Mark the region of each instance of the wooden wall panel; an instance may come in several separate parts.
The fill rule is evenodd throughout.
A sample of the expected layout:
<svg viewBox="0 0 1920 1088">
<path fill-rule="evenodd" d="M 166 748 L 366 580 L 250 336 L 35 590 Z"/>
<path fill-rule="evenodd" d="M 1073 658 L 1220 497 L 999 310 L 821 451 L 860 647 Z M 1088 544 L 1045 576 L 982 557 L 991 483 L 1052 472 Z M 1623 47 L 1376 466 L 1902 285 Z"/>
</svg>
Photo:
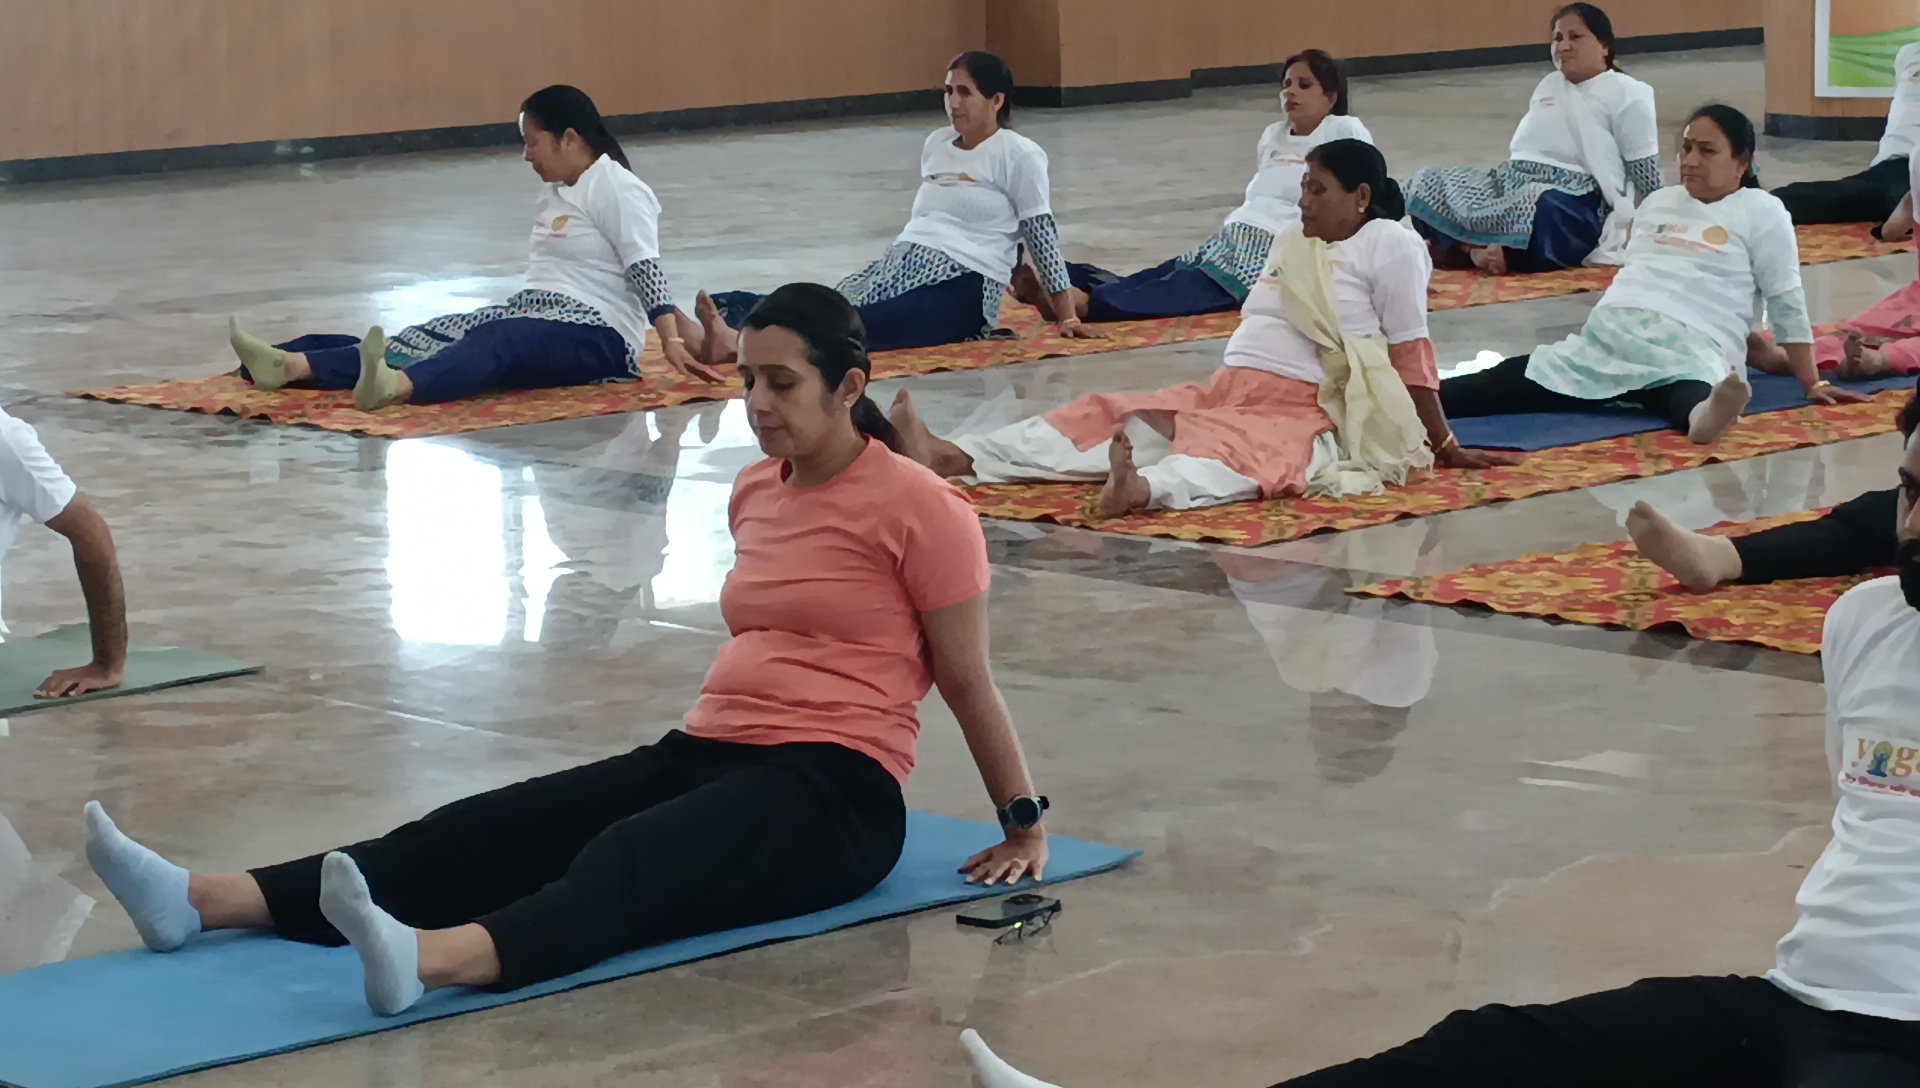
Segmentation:
<svg viewBox="0 0 1920 1088">
<path fill-rule="evenodd" d="M 984 0 L 701 0 L 700 4 L 635 0 L 327 0 L 0 0 L 0 131 L 0 160 L 395 131 L 510 121 L 521 97 L 547 83 L 570 82 L 586 88 L 609 114 L 893 92 L 938 86 L 946 63 L 956 51 L 985 44 Z"/>
<path fill-rule="evenodd" d="M 1807 0 L 1766 0 L 1766 110 L 1770 113 L 1807 117 L 1884 117 L 1890 104 L 1888 99 L 1856 98 L 1822 98 L 1814 96 L 1813 13 Z"/>
<path fill-rule="evenodd" d="M 1061 19 L 1060 0 L 986 0 L 986 49 L 1000 55 L 1008 64 L 1017 82 L 1022 86 L 1053 87 L 1062 85 L 1061 60 Z"/>
</svg>

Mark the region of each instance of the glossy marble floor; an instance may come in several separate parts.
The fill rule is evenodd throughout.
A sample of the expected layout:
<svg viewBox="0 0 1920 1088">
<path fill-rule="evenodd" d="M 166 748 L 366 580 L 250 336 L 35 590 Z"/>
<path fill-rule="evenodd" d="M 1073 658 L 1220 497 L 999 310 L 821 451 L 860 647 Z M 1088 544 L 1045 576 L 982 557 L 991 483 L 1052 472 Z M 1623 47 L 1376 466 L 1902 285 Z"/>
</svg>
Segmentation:
<svg viewBox="0 0 1920 1088">
<path fill-rule="evenodd" d="M 1764 969 L 1827 820 L 1817 663 L 1794 655 L 1346 598 L 1350 584 L 1619 537 L 1621 511 L 1645 496 L 1692 525 L 1843 500 L 1889 476 L 1895 445 L 1882 438 L 1248 551 L 993 522 L 995 664 L 1061 832 L 1145 849 L 1131 869 L 1063 888 L 1067 912 L 1044 942 L 998 948 L 935 912 L 193 1077 L 183 1085 L 962 1086 L 955 1034 L 971 1024 L 1026 1068 L 1073 1086 L 1255 1086 L 1396 1042 L 1461 1004 L 1559 997 L 1653 973 Z M 518 273 L 532 178 L 511 153 L 489 151 L 0 191 L 0 372 L 7 409 L 31 421 L 117 530 L 137 637 L 263 661 L 259 677 L 0 720 L 0 809 L 47 872 L 101 896 L 80 855 L 80 806 L 99 797 L 132 832 L 193 867 L 233 870 L 373 834 L 449 798 L 650 741 L 678 722 L 724 633 L 714 600 L 731 557 L 723 516 L 730 478 L 757 454 L 736 404 L 395 443 L 70 400 L 63 390 L 223 370 L 222 318 L 235 311 L 269 334 L 398 324 L 506 294 Z M 834 278 L 878 252 L 907 212 L 919 139 L 935 117 L 639 139 L 629 149 L 667 207 L 666 254 L 678 291 Z M 1275 115 L 1273 88 L 1233 88 L 1174 102 L 1022 115 L 1021 128 L 1048 147 L 1069 255 L 1129 269 L 1161 260 L 1209 234 L 1245 184 L 1258 131 Z M 1497 161 L 1538 70 L 1524 67 L 1360 80 L 1355 102 L 1401 174 L 1426 161 Z M 911 381 L 940 428 L 1029 414 L 1091 389 L 1144 389 L 1206 373 L 1222 350 L 1218 342 Z M 1522 349 L 1578 325 L 1591 296 L 1439 314 L 1435 336 L 1449 362 Z M 27 531 L 5 564 L 5 620 L 29 634 L 81 615 L 68 559 L 50 533 Z M 1759 52 L 1738 50 L 1631 59 L 1659 89 L 1665 121 L 1714 96 L 1761 109 Z M 957 729 L 932 700 L 911 803 L 951 815 L 991 818 Z M 1854 314 L 1911 274 L 1910 257 L 1810 269 L 1816 321 Z M 1760 165 L 1769 183 L 1852 172 L 1871 145 L 1767 142 Z M 72 954 L 129 947 L 132 927 L 111 902 L 96 906 Z"/>
</svg>

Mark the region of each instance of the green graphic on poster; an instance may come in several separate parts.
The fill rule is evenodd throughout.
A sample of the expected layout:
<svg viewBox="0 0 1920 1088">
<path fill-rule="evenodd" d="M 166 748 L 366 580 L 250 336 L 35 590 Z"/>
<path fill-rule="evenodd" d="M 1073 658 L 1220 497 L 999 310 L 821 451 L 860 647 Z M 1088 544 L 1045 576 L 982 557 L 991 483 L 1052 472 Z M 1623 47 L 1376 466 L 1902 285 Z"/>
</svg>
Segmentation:
<svg viewBox="0 0 1920 1088">
<path fill-rule="evenodd" d="M 1903 47 L 1920 41 L 1920 0 L 1815 0 L 1815 93 L 1822 97 L 1892 97 L 1895 84 L 1895 58 Z"/>
</svg>

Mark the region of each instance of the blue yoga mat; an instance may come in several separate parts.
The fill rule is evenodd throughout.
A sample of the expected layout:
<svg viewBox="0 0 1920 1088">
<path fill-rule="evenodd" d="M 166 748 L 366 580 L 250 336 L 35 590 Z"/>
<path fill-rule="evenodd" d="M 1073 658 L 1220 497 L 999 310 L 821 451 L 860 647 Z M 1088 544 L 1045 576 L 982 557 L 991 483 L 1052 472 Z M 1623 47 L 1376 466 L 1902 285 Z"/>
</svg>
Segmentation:
<svg viewBox="0 0 1920 1088">
<path fill-rule="evenodd" d="M 131 1085 L 526 1000 L 760 945 L 812 936 L 874 920 L 1004 894 L 1009 889 L 968 886 L 955 871 L 960 861 L 1002 839 L 996 826 L 912 812 L 903 858 L 880 887 L 854 903 L 804 917 L 665 944 L 619 957 L 574 975 L 503 994 L 461 989 L 435 991 L 401 1017 L 377 1018 L 365 1006 L 358 958 L 350 949 L 302 945 L 258 935 L 223 935 L 199 941 L 178 953 L 123 952 L 62 963 L 0 977 L 0 1082 L 13 1088 L 110 1088 Z M 1139 853 L 1055 836 L 1050 841 L 1049 884 L 1115 869 Z"/>
<path fill-rule="evenodd" d="M 1454 433 L 1463 446 L 1529 452 L 1666 429 L 1667 423 L 1661 418 L 1625 407 L 1578 413 L 1531 413 L 1452 419 Z M 1750 414 L 1804 406 L 1805 394 L 1796 378 L 1755 373 L 1750 376 L 1754 394 L 1746 411 Z M 1915 375 L 1900 375 L 1862 381 L 1838 382 L 1845 389 L 1866 393 L 1897 388 L 1914 388 Z"/>
</svg>

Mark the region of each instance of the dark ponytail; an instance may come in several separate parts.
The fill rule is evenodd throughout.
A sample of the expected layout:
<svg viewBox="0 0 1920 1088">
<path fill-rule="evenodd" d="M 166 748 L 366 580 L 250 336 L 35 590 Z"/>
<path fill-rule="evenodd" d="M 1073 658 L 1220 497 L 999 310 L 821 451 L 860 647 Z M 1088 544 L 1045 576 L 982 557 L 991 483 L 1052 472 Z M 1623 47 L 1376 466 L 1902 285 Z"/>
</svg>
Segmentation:
<svg viewBox="0 0 1920 1088">
<path fill-rule="evenodd" d="M 1715 103 L 1699 107 L 1688 119 L 1687 126 L 1700 119 L 1709 120 L 1722 130 L 1728 141 L 1730 152 L 1735 158 L 1746 157 L 1748 165 L 1741 182 L 1743 188 L 1761 188 L 1754 163 L 1757 141 L 1755 129 L 1750 119 L 1741 111 L 1728 105 Z M 1684 142 L 1686 129 L 1684 125 L 1680 136 Z"/>
<path fill-rule="evenodd" d="M 1375 146 L 1365 141 L 1350 138 L 1330 141 L 1316 147 L 1307 154 L 1307 161 L 1320 166 L 1333 175 L 1345 192 L 1355 192 L 1363 184 L 1369 185 L 1371 196 L 1367 212 L 1369 219 L 1401 220 L 1407 215 L 1404 196 L 1398 183 L 1388 175 L 1384 156 Z"/>
<path fill-rule="evenodd" d="M 520 112 L 545 132 L 561 138 L 569 129 L 577 133 L 597 157 L 603 154 L 631 171 L 631 165 L 619 142 L 609 131 L 592 99 L 578 88 L 567 85 L 553 85 L 536 92 L 522 103 Z"/>
<path fill-rule="evenodd" d="M 856 309 L 838 291 L 820 284 L 800 282 L 784 285 L 762 299 L 748 314 L 741 325 L 743 331 L 780 327 L 799 337 L 806 344 L 808 361 L 819 371 L 828 390 L 837 389 L 850 371 L 857 370 L 871 376 L 866 330 Z M 894 427 L 874 401 L 864 393 L 851 409 L 851 419 L 858 432 L 900 453 L 901 446 Z"/>
<path fill-rule="evenodd" d="M 1579 18 L 1606 50 L 1607 67 L 1611 70 L 1618 70 L 1615 48 L 1615 32 L 1609 16 L 1601 8 L 1591 3 L 1578 2 L 1567 4 L 1555 13 L 1549 27 L 1555 27 L 1562 18 L 1571 15 Z"/>
<path fill-rule="evenodd" d="M 993 53 L 982 51 L 970 51 L 959 54 L 949 65 L 947 71 L 965 70 L 983 97 L 990 98 L 997 94 L 1005 96 L 997 114 L 998 124 L 1003 127 L 1011 125 L 1012 98 L 1015 85 L 1010 69 L 1004 60 Z"/>
</svg>

